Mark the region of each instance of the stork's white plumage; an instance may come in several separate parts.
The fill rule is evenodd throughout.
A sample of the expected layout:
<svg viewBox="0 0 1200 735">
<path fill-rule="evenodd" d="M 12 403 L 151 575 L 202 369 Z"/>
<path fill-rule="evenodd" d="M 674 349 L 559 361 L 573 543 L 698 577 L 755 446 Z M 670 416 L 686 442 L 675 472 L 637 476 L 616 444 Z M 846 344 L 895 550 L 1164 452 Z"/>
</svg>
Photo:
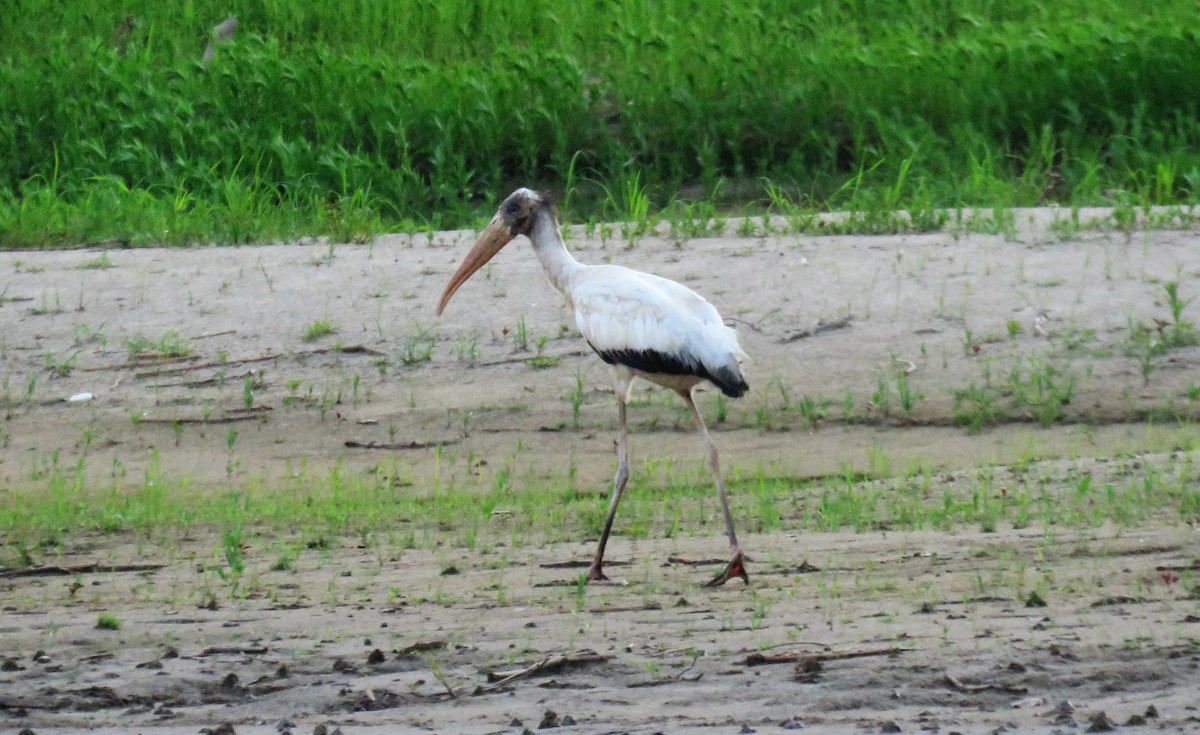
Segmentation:
<svg viewBox="0 0 1200 735">
<path fill-rule="evenodd" d="M 604 361 L 613 366 L 619 415 L 617 451 L 618 466 L 607 520 L 587 577 L 591 580 L 604 580 L 603 555 L 615 514 L 629 477 L 626 406 L 634 376 L 677 391 L 689 406 L 707 442 L 710 465 L 722 504 L 732 556 L 726 568 L 707 584 L 717 586 L 738 575 L 748 582 L 742 554 L 736 538 L 720 469 L 716 447 L 695 405 L 692 393 L 700 383 L 708 381 L 730 397 L 739 397 L 749 390 L 740 366 L 747 357 L 738 344 L 735 331 L 725 325 L 716 309 L 697 293 L 673 281 L 620 266 L 579 264 L 570 254 L 563 243 L 553 205 L 543 195 L 528 189 L 518 189 L 506 199 L 447 285 L 436 310 L 439 316 L 459 287 L 515 236 L 526 234 L 550 282 L 562 293 L 584 338 Z"/>
</svg>

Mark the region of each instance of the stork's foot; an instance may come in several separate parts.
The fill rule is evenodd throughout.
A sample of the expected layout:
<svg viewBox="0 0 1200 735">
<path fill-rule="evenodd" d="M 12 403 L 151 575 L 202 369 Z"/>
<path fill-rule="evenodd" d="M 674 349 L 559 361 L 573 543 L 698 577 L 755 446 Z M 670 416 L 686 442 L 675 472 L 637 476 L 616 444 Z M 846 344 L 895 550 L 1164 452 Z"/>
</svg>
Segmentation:
<svg viewBox="0 0 1200 735">
<path fill-rule="evenodd" d="M 603 572 L 601 564 L 598 559 L 592 563 L 586 575 L 586 581 L 590 583 L 593 582 L 607 582 L 611 581 Z"/>
<path fill-rule="evenodd" d="M 716 587 L 721 586 L 734 577 L 739 577 L 747 584 L 749 584 L 749 578 L 745 568 L 743 555 L 740 549 L 736 549 L 733 554 L 730 561 L 724 570 L 705 584 L 706 587 Z"/>
</svg>

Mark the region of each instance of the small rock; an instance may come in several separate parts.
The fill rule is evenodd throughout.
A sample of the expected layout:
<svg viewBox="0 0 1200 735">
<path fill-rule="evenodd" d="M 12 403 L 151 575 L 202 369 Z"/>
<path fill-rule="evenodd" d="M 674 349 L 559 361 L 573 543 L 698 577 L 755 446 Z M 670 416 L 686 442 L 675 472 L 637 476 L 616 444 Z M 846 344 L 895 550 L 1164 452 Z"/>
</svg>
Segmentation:
<svg viewBox="0 0 1200 735">
<path fill-rule="evenodd" d="M 0 671 L 5 672 L 13 672 L 23 670 L 23 667 L 20 666 L 15 659 L 11 659 L 5 658 L 0 665 Z"/>
<path fill-rule="evenodd" d="M 168 647 L 164 652 L 160 658 L 160 660 L 170 659 L 174 659 L 179 657 L 178 651 L 172 647 Z"/>
<path fill-rule="evenodd" d="M 281 664 L 276 670 L 274 675 L 276 679 L 285 679 L 290 677 L 290 672 L 286 665 Z"/>
<path fill-rule="evenodd" d="M 1026 599 L 1025 603 L 1026 607 L 1035 608 L 1047 607 L 1047 603 L 1041 595 L 1036 591 L 1032 591 Z"/>
<path fill-rule="evenodd" d="M 42 663 L 47 662 L 50 660 L 46 653 L 42 650 L 38 650 L 31 656 L 31 660 L 36 663 Z"/>
<path fill-rule="evenodd" d="M 286 718 L 279 721 L 276 725 L 276 730 L 280 732 L 294 728 L 296 725 Z"/>
<path fill-rule="evenodd" d="M 792 717 L 780 723 L 780 728 L 786 730 L 796 730 L 803 729 L 804 725 L 799 717 Z"/>
<path fill-rule="evenodd" d="M 1143 715 L 1135 714 L 1128 718 L 1128 719 L 1124 724 L 1124 726 L 1143 726 L 1147 724 L 1146 718 Z"/>
<path fill-rule="evenodd" d="M 901 727 L 894 721 L 888 721 L 883 723 L 880 727 L 880 733 L 901 733 L 902 731 Z"/>
<path fill-rule="evenodd" d="M 523 727 L 523 722 L 518 718 L 514 718 L 510 721 L 509 727 L 517 728 L 518 727 Z"/>
<path fill-rule="evenodd" d="M 314 727 L 313 735 L 328 735 L 328 728 L 323 724 L 319 724 Z"/>
<path fill-rule="evenodd" d="M 385 662 L 385 655 L 380 649 L 376 648 L 367 656 L 367 663 L 370 665 L 378 665 Z"/>
<path fill-rule="evenodd" d="M 559 727 L 559 719 L 557 713 L 550 710 L 545 711 L 541 720 L 538 726 L 538 729 L 546 729 Z"/>
<path fill-rule="evenodd" d="M 743 724 L 742 728 L 739 731 L 739 735 L 749 735 L 758 732 L 747 724 Z"/>
<path fill-rule="evenodd" d="M 332 666 L 332 670 L 335 672 L 354 672 L 354 667 L 350 663 L 341 658 L 335 660 Z"/>
<path fill-rule="evenodd" d="M 457 567 L 453 565 L 449 565 L 440 571 L 441 576 L 449 576 L 456 575 L 460 573 Z"/>
<path fill-rule="evenodd" d="M 795 679 L 804 683 L 814 683 L 818 681 L 819 676 L 823 670 L 823 665 L 819 658 L 814 656 L 803 659 L 795 665 L 794 670 Z"/>
<path fill-rule="evenodd" d="M 1027 671 L 1027 667 L 1017 662 L 1012 662 L 1007 666 L 1008 670 L 1013 672 L 1020 673 L 1024 673 Z"/>
<path fill-rule="evenodd" d="M 1050 711 L 1045 714 L 1050 715 L 1069 715 L 1075 712 L 1076 708 L 1069 700 L 1062 700 Z"/>
<path fill-rule="evenodd" d="M 199 732 L 203 735 L 236 735 L 236 731 L 230 722 L 225 722 L 214 728 L 201 728 Z"/>
<path fill-rule="evenodd" d="M 28 728 L 22 728 L 16 735 L 36 735 L 32 729 Z"/>
<path fill-rule="evenodd" d="M 573 726 L 577 724 L 573 717 L 569 715 L 564 715 L 560 721 L 560 726 L 565 727 Z"/>
<path fill-rule="evenodd" d="M 231 672 L 222 679 L 221 688 L 227 690 L 234 690 L 239 688 L 239 678 L 235 673 Z"/>
<path fill-rule="evenodd" d="M 1096 732 L 1112 732 L 1117 726 L 1107 715 L 1103 710 L 1093 715 L 1089 720 L 1089 728 L 1085 731 L 1091 733 Z"/>
<path fill-rule="evenodd" d="M 160 660 L 150 660 L 144 662 L 138 663 L 135 668 L 142 669 L 162 669 L 163 666 Z"/>
<path fill-rule="evenodd" d="M 1148 719 L 1155 719 L 1159 717 L 1159 713 L 1155 705 L 1151 705 L 1147 707 L 1143 715 Z"/>
</svg>

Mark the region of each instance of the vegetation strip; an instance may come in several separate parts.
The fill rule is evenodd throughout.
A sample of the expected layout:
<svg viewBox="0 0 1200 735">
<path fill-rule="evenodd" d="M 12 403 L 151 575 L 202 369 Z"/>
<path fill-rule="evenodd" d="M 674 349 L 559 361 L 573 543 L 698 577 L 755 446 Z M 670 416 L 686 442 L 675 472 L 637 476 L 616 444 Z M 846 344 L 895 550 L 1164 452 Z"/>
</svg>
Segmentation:
<svg viewBox="0 0 1200 735">
<path fill-rule="evenodd" d="M 886 0 L 865 13 L 855 5 L 824 0 L 799 7 L 763 0 L 721 3 L 713 12 L 697 13 L 687 0 L 668 0 L 635 8 L 532 0 L 521 4 L 365 0 L 353 15 L 332 2 L 241 8 L 236 32 L 201 56 L 200 41 L 230 10 L 213 2 L 141 4 L 134 15 L 118 0 L 92 2 L 87 13 L 37 0 L 0 32 L 0 247 L 236 243 L 325 236 L 336 242 L 366 242 L 378 231 L 424 232 L 479 224 L 479 202 L 517 179 L 559 191 L 562 207 L 584 221 L 625 221 L 632 240 L 645 233 L 654 212 L 675 220 L 679 238 L 704 236 L 720 213 L 751 201 L 758 212 L 789 200 L 810 214 L 834 208 L 862 213 L 832 227 L 810 218 L 811 231 L 922 231 L 945 226 L 963 206 L 998 207 L 993 226 L 1004 227 L 1005 208 L 1043 204 L 1137 206 L 1194 201 L 1200 180 L 1200 103 L 1192 93 L 1200 62 L 1193 30 L 1200 22 L 1195 2 L 1161 2 L 1150 12 L 1124 3 L 956 2 L 934 8 L 921 0 Z"/>
</svg>

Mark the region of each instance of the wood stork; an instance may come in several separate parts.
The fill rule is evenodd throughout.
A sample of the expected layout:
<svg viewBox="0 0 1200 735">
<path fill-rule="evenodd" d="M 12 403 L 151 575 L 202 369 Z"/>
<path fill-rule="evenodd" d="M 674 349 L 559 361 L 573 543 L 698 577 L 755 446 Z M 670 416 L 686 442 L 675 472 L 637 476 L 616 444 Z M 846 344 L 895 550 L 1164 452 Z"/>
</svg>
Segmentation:
<svg viewBox="0 0 1200 735">
<path fill-rule="evenodd" d="M 522 187 L 507 197 L 446 286 L 436 310 L 439 317 L 458 288 L 514 238 L 525 234 L 551 284 L 561 292 L 568 306 L 574 310 L 578 329 L 600 358 L 613 367 L 618 411 L 617 467 L 607 519 L 587 576 L 588 581 L 605 580 L 603 556 L 617 508 L 629 478 L 626 408 L 634 376 L 676 391 L 688 405 L 708 447 L 708 462 L 721 501 L 731 552 L 729 564 L 706 585 L 719 586 L 735 576 L 749 581 L 734 528 L 714 442 L 694 402 L 693 391 L 706 380 L 731 397 L 740 397 L 749 389 L 739 364 L 748 357 L 738 344 L 735 331 L 725 325 L 715 308 L 697 293 L 673 281 L 616 265 L 582 265 L 565 248 L 554 206 L 544 195 Z"/>
</svg>

